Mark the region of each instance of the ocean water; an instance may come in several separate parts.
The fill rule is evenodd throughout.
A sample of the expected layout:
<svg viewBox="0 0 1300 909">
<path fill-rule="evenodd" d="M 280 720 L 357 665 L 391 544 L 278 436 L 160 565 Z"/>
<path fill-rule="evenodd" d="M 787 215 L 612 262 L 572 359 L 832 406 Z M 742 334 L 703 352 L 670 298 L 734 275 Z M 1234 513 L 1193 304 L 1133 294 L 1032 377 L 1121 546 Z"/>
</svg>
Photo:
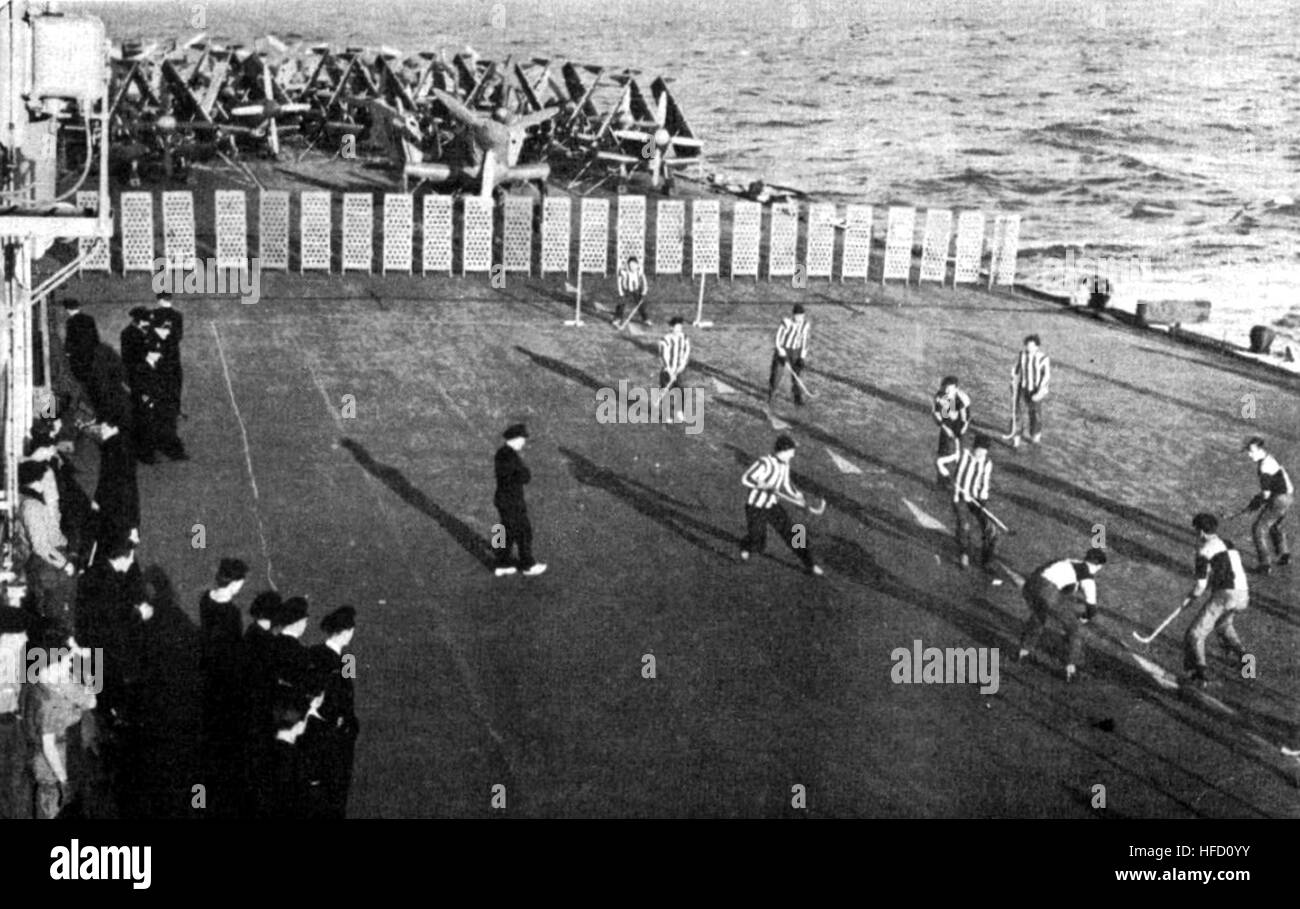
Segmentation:
<svg viewBox="0 0 1300 909">
<path fill-rule="evenodd" d="M 1300 134 L 1300 3 L 1290 0 L 739 0 L 508 0 L 501 2 L 413 0 L 173 0 L 57 4 L 63 10 L 89 9 L 104 19 L 113 37 L 190 37 L 197 8 L 213 38 L 246 41 L 267 33 L 335 44 L 392 45 L 404 51 L 472 46 L 486 56 L 559 57 L 667 76 L 687 118 L 706 143 L 707 168 L 725 177 L 797 186 L 832 200 L 1012 211 L 1022 214 L 1020 278 L 1042 286 L 1068 286 L 1064 254 L 1097 259 L 1119 276 L 1118 293 L 1128 299 L 1202 298 L 1214 303 L 1210 332 L 1243 343 L 1251 324 L 1268 324 L 1300 343 Z"/>
</svg>

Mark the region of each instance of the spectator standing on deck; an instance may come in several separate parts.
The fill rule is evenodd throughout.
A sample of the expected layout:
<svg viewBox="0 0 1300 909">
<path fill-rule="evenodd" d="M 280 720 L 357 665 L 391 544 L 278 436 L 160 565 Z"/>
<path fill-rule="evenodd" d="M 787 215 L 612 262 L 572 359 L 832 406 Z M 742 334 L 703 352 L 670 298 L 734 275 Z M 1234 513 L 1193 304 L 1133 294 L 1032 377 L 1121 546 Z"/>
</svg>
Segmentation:
<svg viewBox="0 0 1300 909">
<path fill-rule="evenodd" d="M 1258 570 L 1263 574 L 1269 574 L 1274 564 L 1273 553 L 1276 552 L 1276 566 L 1286 566 L 1290 560 L 1288 542 L 1283 522 L 1293 502 L 1294 487 L 1287 471 L 1265 448 L 1264 438 L 1256 436 L 1247 440 L 1244 449 L 1256 464 L 1260 491 L 1249 503 L 1248 510 L 1259 512 L 1252 526 L 1252 534 L 1258 557 Z M 1273 552 L 1268 548 L 1271 541 Z"/>
<path fill-rule="evenodd" d="M 144 397 L 147 401 L 146 418 L 149 422 L 148 441 L 170 460 L 189 460 L 178 434 L 177 426 L 180 414 L 180 373 L 179 350 L 170 337 L 173 325 L 172 316 L 178 314 L 168 310 L 160 309 L 154 311 L 151 337 L 146 342 L 146 368 L 142 370 Z M 142 459 L 146 452 L 137 452 Z"/>
<path fill-rule="evenodd" d="M 519 455 L 529 436 L 524 424 L 514 424 L 506 429 L 503 435 L 505 442 L 496 452 L 494 463 L 496 486 L 494 501 L 505 536 L 498 547 L 494 541 L 496 561 L 494 572 L 497 577 L 509 576 L 521 571 L 526 577 L 539 575 L 547 570 L 547 565 L 534 559 L 532 549 L 533 532 L 524 497 L 524 486 L 531 481 L 531 473 Z M 511 550 L 517 547 L 518 565 L 511 563 Z"/>
<path fill-rule="evenodd" d="M 354 661 L 342 653 L 352 641 L 355 629 L 355 608 L 345 605 L 327 614 L 319 625 L 327 639 L 309 650 L 318 683 L 324 686 L 324 699 L 318 711 L 320 722 L 309 724 L 306 743 L 308 749 L 313 816 L 341 819 L 345 817 L 348 794 L 352 780 L 355 744 L 359 731 L 359 723 L 355 712 Z"/>
<path fill-rule="evenodd" d="M 947 376 L 942 379 L 940 387 L 933 400 L 932 415 L 939 428 L 939 436 L 935 462 L 937 474 L 937 481 L 940 486 L 950 485 L 952 476 L 951 470 L 960 459 L 962 453 L 961 440 L 970 426 L 970 397 L 959 388 L 959 381 L 956 376 Z"/>
<path fill-rule="evenodd" d="M 138 400 L 141 371 L 146 364 L 147 342 L 152 335 L 150 310 L 146 307 L 138 306 L 131 309 L 129 314 L 130 322 L 119 334 L 119 350 L 126 383 L 129 393 L 132 415 L 138 412 L 142 409 Z M 133 422 L 131 429 L 133 436 L 145 426 L 136 426 Z M 142 450 L 141 439 L 137 438 L 135 447 Z M 109 403 L 105 394 L 105 404 Z"/>
<path fill-rule="evenodd" d="M 953 508 L 960 565 L 966 569 L 969 565 L 970 521 L 973 517 L 980 527 L 982 536 L 981 563 L 984 568 L 989 568 L 994 560 L 999 539 L 998 530 L 988 514 L 987 507 L 993 463 L 988 457 L 989 441 L 985 435 L 976 435 L 972 448 L 962 451 L 953 481 Z"/>
<path fill-rule="evenodd" d="M 624 312 L 624 298 L 629 297 L 633 304 L 633 311 L 637 313 L 640 322 L 648 327 L 653 324 L 649 317 L 648 307 L 645 303 L 645 297 L 648 291 L 648 280 L 637 256 L 629 256 L 624 266 L 619 269 L 617 277 L 618 301 L 614 315 L 614 322 L 622 322 Z"/>
<path fill-rule="evenodd" d="M 178 408 L 180 404 L 180 394 L 183 382 L 183 372 L 180 348 L 184 332 L 183 314 L 174 307 L 172 295 L 166 292 L 157 293 L 157 305 L 151 313 L 151 321 L 154 326 L 166 325 L 168 332 L 164 339 L 164 358 L 168 363 L 168 369 L 174 373 Z"/>
<path fill-rule="evenodd" d="M 66 314 L 64 348 L 71 373 L 93 403 L 98 401 L 94 381 L 94 363 L 100 340 L 95 319 L 81 310 L 79 301 L 67 298 L 63 303 Z"/>
<path fill-rule="evenodd" d="M 74 661 L 80 653 L 65 630 L 50 628 L 38 640 L 42 658 L 34 663 L 38 666 L 36 684 L 27 687 L 23 712 L 29 738 L 32 744 L 31 773 L 36 785 L 35 816 L 39 819 L 54 819 L 73 800 L 75 782 L 70 772 L 68 743 L 70 731 L 80 725 L 84 713 L 96 707 L 96 697 L 74 668 Z"/>
<path fill-rule="evenodd" d="M 1206 641 L 1211 631 L 1216 631 L 1225 652 L 1239 664 L 1246 650 L 1234 626 L 1234 615 L 1247 609 L 1249 599 L 1248 583 L 1240 555 L 1231 542 L 1217 536 L 1218 520 L 1213 514 L 1199 513 L 1193 517 L 1192 528 L 1197 531 L 1198 543 L 1194 565 L 1196 583 L 1182 603 L 1184 609 L 1208 590 L 1209 594 L 1184 638 L 1184 666 L 1190 682 L 1201 687 L 1208 686 L 1206 648 Z"/>
<path fill-rule="evenodd" d="M 117 417 L 109 415 L 102 419 L 97 432 L 100 442 L 99 476 L 95 493 L 91 506 L 98 524 L 97 539 L 100 549 L 105 549 L 139 541 L 140 506 L 134 455 L 127 437 L 122 433 Z"/>
<path fill-rule="evenodd" d="M 792 486 L 789 474 L 789 465 L 795 454 L 795 443 L 789 436 L 781 435 L 775 441 L 773 453 L 760 458 L 749 467 L 742 478 L 742 485 L 750 491 L 745 502 L 746 534 L 739 557 L 747 562 L 753 553 L 761 553 L 765 547 L 767 528 L 769 523 L 795 552 L 809 574 L 821 576 L 824 570 L 816 563 L 808 545 L 801 545 L 796 538 L 793 525 L 781 501 L 784 499 L 800 507 L 806 506 L 804 494 Z"/>
<path fill-rule="evenodd" d="M 244 586 L 248 566 L 240 559 L 225 558 L 220 561 L 213 587 L 200 597 L 199 610 L 202 648 L 200 662 L 203 678 L 202 724 L 205 777 L 209 782 L 208 804 L 214 816 L 227 817 L 237 814 L 239 803 L 240 767 L 245 720 L 240 696 L 243 623 L 235 598 Z"/>
<path fill-rule="evenodd" d="M 21 722 L 20 707 L 23 683 L 27 673 L 27 646 L 29 635 L 35 630 L 36 620 L 26 611 L 0 602 L 0 820 L 27 818 L 31 816 L 29 787 L 27 783 L 27 737 Z"/>
<path fill-rule="evenodd" d="M 1088 550 L 1083 560 L 1063 559 L 1042 565 L 1026 579 L 1022 594 L 1031 612 L 1023 630 L 1017 658 L 1022 661 L 1030 657 L 1041 633 L 1049 619 L 1054 619 L 1061 624 L 1067 635 L 1066 682 L 1073 682 L 1083 656 L 1083 627 L 1095 617 L 1097 606 L 1096 574 L 1108 560 L 1103 549 L 1093 548 Z M 1083 598 L 1084 610 L 1080 615 L 1077 606 L 1078 597 Z"/>
<path fill-rule="evenodd" d="M 804 305 L 795 303 L 791 316 L 784 317 L 776 332 L 768 382 L 768 403 L 770 404 L 780 380 L 783 369 L 788 366 L 791 372 L 791 392 L 796 405 L 804 404 L 803 391 L 797 378 L 804 369 L 808 354 L 810 324 L 806 318 Z"/>
<path fill-rule="evenodd" d="M 1022 407 L 1027 413 L 1029 442 L 1040 445 L 1042 434 L 1042 403 L 1048 395 L 1051 375 L 1050 358 L 1040 349 L 1041 341 L 1037 334 L 1025 336 L 1022 350 L 1012 371 L 1012 385 L 1014 396 L 1014 412 L 1017 419 Z M 1018 447 L 1026 427 L 1017 422 L 1017 430 L 1011 440 L 1014 447 Z"/>
<path fill-rule="evenodd" d="M 56 506 L 51 507 L 39 487 L 46 478 L 53 478 L 48 462 L 27 461 L 20 464 L 18 474 L 21 499 L 19 509 L 21 527 L 31 552 L 26 565 L 28 582 L 35 597 L 38 613 L 68 631 L 72 631 L 75 566 L 66 553 L 67 541 L 60 528 L 60 517 Z"/>
</svg>

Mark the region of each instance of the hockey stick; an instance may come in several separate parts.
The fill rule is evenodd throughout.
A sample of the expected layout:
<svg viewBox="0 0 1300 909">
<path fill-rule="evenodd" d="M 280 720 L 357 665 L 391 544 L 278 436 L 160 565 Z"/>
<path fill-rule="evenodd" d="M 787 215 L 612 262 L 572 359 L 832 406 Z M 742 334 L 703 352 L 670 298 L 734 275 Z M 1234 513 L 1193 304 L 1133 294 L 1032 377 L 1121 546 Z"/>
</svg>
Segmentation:
<svg viewBox="0 0 1300 909">
<path fill-rule="evenodd" d="M 827 505 L 826 499 L 822 498 L 816 506 L 808 504 L 806 496 L 803 502 L 784 495 L 778 492 L 778 497 L 798 507 L 806 509 L 813 515 L 821 515 L 825 512 Z"/>
<path fill-rule="evenodd" d="M 576 290 L 574 319 L 564 321 L 564 326 L 577 327 L 581 327 L 583 324 L 581 307 L 582 301 L 582 270 L 580 267 L 578 271 Z"/>
<path fill-rule="evenodd" d="M 1136 632 L 1132 632 L 1134 638 L 1142 643 L 1147 644 L 1151 643 L 1181 612 L 1185 607 L 1187 602 L 1186 600 L 1161 623 L 1149 636 L 1143 637 Z"/>
<path fill-rule="evenodd" d="M 1018 409 L 1017 405 L 1018 401 L 1018 390 L 1013 382 L 1011 389 L 1011 423 L 1010 432 L 1002 436 L 1004 441 L 1010 440 L 1018 436 Z"/>
<path fill-rule="evenodd" d="M 713 321 L 702 321 L 706 275 L 702 271 L 700 275 L 701 279 L 700 290 L 698 300 L 696 317 L 693 323 L 693 327 L 704 328 L 713 327 Z"/>
<path fill-rule="evenodd" d="M 1005 533 L 1009 535 L 1015 535 L 1015 531 L 1011 529 L 1003 522 L 998 518 L 981 503 L 976 500 L 970 500 L 996 525 Z"/>
<path fill-rule="evenodd" d="M 616 321 L 613 323 L 617 331 L 621 331 L 625 329 L 636 314 L 640 309 L 645 299 L 645 295 L 642 295 L 640 299 L 621 325 Z"/>
<path fill-rule="evenodd" d="M 791 365 L 788 359 L 783 362 L 787 370 L 793 379 L 799 386 L 804 393 L 810 398 L 816 397 L 816 394 L 810 389 L 806 385 Z"/>
</svg>

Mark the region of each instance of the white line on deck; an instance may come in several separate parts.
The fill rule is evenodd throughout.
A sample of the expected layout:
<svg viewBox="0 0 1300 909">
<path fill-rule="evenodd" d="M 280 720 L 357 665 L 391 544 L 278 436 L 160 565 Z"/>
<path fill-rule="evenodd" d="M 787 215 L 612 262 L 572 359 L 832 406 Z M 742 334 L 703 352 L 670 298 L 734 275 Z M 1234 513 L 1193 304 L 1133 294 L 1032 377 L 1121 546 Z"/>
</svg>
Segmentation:
<svg viewBox="0 0 1300 909">
<path fill-rule="evenodd" d="M 215 322 L 210 321 L 209 324 L 214 336 L 231 404 L 239 426 L 254 503 L 253 510 L 261 545 L 262 553 L 266 563 L 268 583 L 274 591 L 277 587 L 272 576 L 272 564 L 263 522 L 260 513 L 260 497 L 253 468 L 249 443 L 246 427 L 237 403 L 220 334 Z"/>
</svg>

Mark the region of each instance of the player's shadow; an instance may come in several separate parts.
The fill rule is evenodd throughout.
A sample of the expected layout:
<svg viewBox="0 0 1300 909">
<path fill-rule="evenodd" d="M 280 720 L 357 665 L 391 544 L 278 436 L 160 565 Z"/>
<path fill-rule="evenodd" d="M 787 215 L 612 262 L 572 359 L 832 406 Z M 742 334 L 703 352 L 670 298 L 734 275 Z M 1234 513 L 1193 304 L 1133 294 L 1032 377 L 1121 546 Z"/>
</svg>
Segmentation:
<svg viewBox="0 0 1300 909">
<path fill-rule="evenodd" d="M 536 364 L 564 378 L 587 387 L 597 392 L 607 384 L 599 381 L 587 373 L 562 361 L 546 355 L 538 353 L 517 345 L 515 349 L 531 359 Z"/>
<path fill-rule="evenodd" d="M 720 548 L 713 541 L 729 544 L 737 551 L 742 539 L 727 533 L 685 511 L 690 506 L 683 502 L 670 498 L 660 491 L 603 467 L 575 451 L 562 446 L 558 450 L 569 460 L 573 476 L 579 483 L 601 490 L 624 502 L 637 511 L 679 536 L 690 544 L 731 561 L 732 553 Z"/>
<path fill-rule="evenodd" d="M 340 440 L 340 445 L 354 457 L 360 466 L 399 496 L 403 501 L 430 517 L 440 526 L 469 554 L 486 567 L 492 567 L 495 563 L 489 543 L 470 526 L 440 506 L 414 485 L 396 468 L 376 461 L 363 445 L 352 439 L 345 437 Z"/>
</svg>

